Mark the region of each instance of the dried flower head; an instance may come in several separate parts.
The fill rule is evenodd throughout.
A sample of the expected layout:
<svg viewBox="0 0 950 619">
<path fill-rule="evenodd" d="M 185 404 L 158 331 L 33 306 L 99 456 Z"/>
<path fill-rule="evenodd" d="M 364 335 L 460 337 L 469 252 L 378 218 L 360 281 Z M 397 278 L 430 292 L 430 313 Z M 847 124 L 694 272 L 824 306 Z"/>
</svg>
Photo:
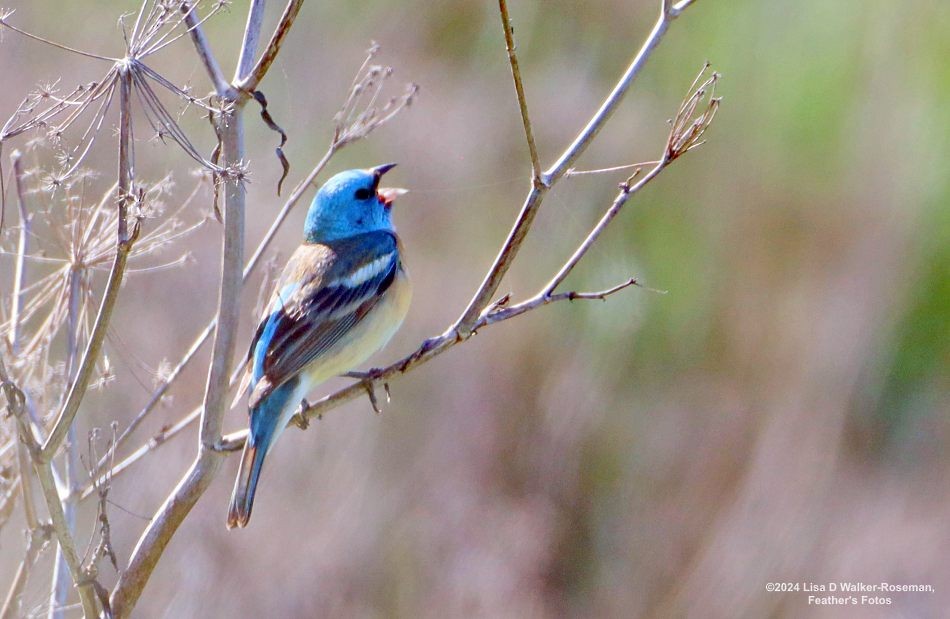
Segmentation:
<svg viewBox="0 0 950 619">
<path fill-rule="evenodd" d="M 706 74 L 711 65 L 707 62 L 690 87 L 689 93 L 680 106 L 675 117 L 670 122 L 671 128 L 667 142 L 665 156 L 670 161 L 674 160 L 692 149 L 704 143 L 702 137 L 713 121 L 720 105 L 721 98 L 715 96 L 715 88 L 721 74 L 713 72 L 707 78 Z"/>
<path fill-rule="evenodd" d="M 410 83 L 406 84 L 403 94 L 389 98 L 384 104 L 380 105 L 380 96 L 387 81 L 393 74 L 393 67 L 372 64 L 372 60 L 379 54 L 380 46 L 373 42 L 367 52 L 367 56 L 356 75 L 343 105 L 334 117 L 334 146 L 339 147 L 366 137 L 377 128 L 387 122 L 412 103 L 419 90 L 418 84 Z"/>
</svg>

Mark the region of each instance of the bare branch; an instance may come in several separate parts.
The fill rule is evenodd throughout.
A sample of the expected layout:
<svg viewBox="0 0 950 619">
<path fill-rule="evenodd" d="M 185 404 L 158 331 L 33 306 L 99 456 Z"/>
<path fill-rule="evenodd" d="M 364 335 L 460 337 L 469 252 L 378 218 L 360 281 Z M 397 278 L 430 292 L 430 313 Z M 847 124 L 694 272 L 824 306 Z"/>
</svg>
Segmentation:
<svg viewBox="0 0 950 619">
<path fill-rule="evenodd" d="M 633 195 L 654 178 L 670 163 L 665 159 L 660 162 L 635 184 L 631 186 L 626 182 L 621 184 L 621 190 L 610 207 L 593 229 L 573 254 L 543 289 L 545 295 L 551 295 L 570 273 L 581 259 L 594 244 L 609 224 L 613 220 L 629 199 Z"/>
<path fill-rule="evenodd" d="M 79 326 L 81 307 L 81 284 L 82 268 L 74 264 L 68 274 L 68 286 L 66 377 L 71 377 L 76 365 L 80 341 Z M 72 423 L 69 427 L 66 440 L 65 471 L 67 494 L 61 499 L 67 531 L 71 537 L 75 537 L 76 525 L 76 511 L 77 499 L 73 493 L 78 484 L 77 476 L 79 461 L 76 425 Z M 57 550 L 50 596 L 50 617 L 62 618 L 64 614 L 63 609 L 66 605 L 72 586 L 69 567 L 63 555 L 63 549 L 60 545 Z"/>
<path fill-rule="evenodd" d="M 29 530 L 34 530 L 38 528 L 39 524 L 36 511 L 30 475 L 31 466 L 30 465 L 29 454 L 25 445 L 21 443 L 18 446 L 18 470 L 20 477 L 20 490 L 22 494 L 25 521 Z"/>
<path fill-rule="evenodd" d="M 374 392 L 374 387 L 382 382 L 388 394 L 387 382 L 394 377 L 404 374 L 466 340 L 462 339 L 451 328 L 441 335 L 424 341 L 414 352 L 387 366 L 373 370 L 359 377 L 357 381 L 312 403 L 303 403 L 289 423 L 302 428 L 307 426 L 306 419 L 319 418 L 326 412 L 356 398 L 369 394 L 374 411 L 379 412 Z M 557 301 L 564 301 L 602 299 L 628 287 L 639 285 L 636 279 L 631 279 L 606 290 L 597 292 L 567 292 L 554 295 L 539 294 L 524 302 L 507 308 L 504 304 L 494 305 L 494 311 L 480 317 L 475 326 L 476 330 L 495 324 Z M 235 451 L 243 448 L 248 432 L 244 430 L 223 436 L 219 448 L 224 451 Z"/>
<path fill-rule="evenodd" d="M 104 483 L 106 478 L 113 479 L 130 468 L 133 464 L 148 454 L 153 452 L 172 438 L 189 427 L 200 417 L 202 407 L 197 407 L 187 415 L 172 425 L 164 428 L 133 452 L 118 463 L 110 462 L 107 470 L 95 477 L 95 481 L 87 485 L 79 494 L 81 501 L 96 493 L 96 483 Z M 101 465 L 98 470 L 103 470 Z"/>
<path fill-rule="evenodd" d="M 233 82 L 237 83 L 249 73 L 253 65 L 263 23 L 266 0 L 251 0 L 249 11 L 239 58 L 237 65 Z"/>
<path fill-rule="evenodd" d="M 598 169 L 584 170 L 576 170 L 572 168 L 565 172 L 564 177 L 568 177 L 603 174 L 630 169 L 638 170 L 648 166 L 655 166 L 660 161 L 648 161 L 631 164 L 627 164 Z"/>
<path fill-rule="evenodd" d="M 665 9 L 670 18 L 675 18 L 679 16 L 685 9 L 695 2 L 695 0 L 680 0 L 682 1 L 672 6 L 667 9 Z M 666 6 L 666 3 L 663 5 Z"/>
<path fill-rule="evenodd" d="M 228 92 L 229 86 L 205 36 L 197 17 L 190 4 L 186 2 L 180 7 L 185 16 L 185 21 L 199 57 L 204 65 L 216 92 L 219 96 L 223 96 Z"/>
<path fill-rule="evenodd" d="M 11 155 L 18 201 L 19 223 L 19 232 L 17 253 L 14 276 L 14 283 L 9 333 L 8 336 L 11 349 L 15 356 L 19 351 L 19 331 L 21 311 L 25 300 L 24 292 L 26 272 L 25 258 L 29 251 L 29 243 L 32 225 L 32 216 L 27 209 L 26 200 L 26 189 L 24 183 L 24 174 L 19 151 L 14 151 Z"/>
<path fill-rule="evenodd" d="M 52 528 L 62 549 L 63 557 L 78 588 L 84 611 L 87 617 L 95 617 L 97 612 L 90 582 L 85 577 L 81 569 L 73 539 L 69 532 L 65 516 L 53 475 L 51 463 L 41 459 L 41 451 L 27 417 L 25 394 L 11 381 L 4 363 L 0 358 L 0 386 L 6 398 L 8 412 L 16 419 L 20 440 L 30 453 L 34 471 L 37 475 L 52 523 Z"/>
<path fill-rule="evenodd" d="M 228 176 L 225 181 L 225 208 L 220 291 L 212 356 L 201 416 L 198 454 L 190 469 L 150 522 L 135 548 L 126 571 L 122 573 L 112 595 L 111 604 L 116 617 L 129 616 L 169 541 L 216 474 L 223 458 L 214 448 L 220 440 L 222 420 L 227 402 L 230 369 L 239 319 L 239 303 L 243 277 L 243 245 L 246 190 L 241 179 Z M 233 114 L 216 116 L 215 120 L 226 168 L 242 165 L 244 157 L 244 129 L 241 109 L 236 109 Z M 261 10 L 263 2 L 253 2 L 242 57 L 254 45 L 255 13 Z M 232 101 L 239 108 L 241 101 Z"/>
<path fill-rule="evenodd" d="M 106 335 L 123 277 L 128 256 L 136 235 L 128 233 L 127 210 L 132 199 L 131 190 L 133 168 L 131 110 L 131 97 L 132 79 L 131 72 L 126 68 L 121 74 L 119 90 L 120 94 L 120 136 L 117 208 L 118 208 L 117 235 L 114 260 L 96 319 L 85 350 L 81 364 L 72 383 L 66 400 L 61 409 L 51 432 L 43 446 L 40 456 L 41 461 L 49 462 L 55 454 L 71 426 L 87 388 Z"/>
<path fill-rule="evenodd" d="M 85 617 L 98 617 L 92 580 L 83 571 L 72 535 L 70 535 L 67 520 L 62 506 L 50 463 L 34 459 L 34 468 L 50 515 L 51 523 L 64 559 L 68 567 L 71 576 L 78 589 Z"/>
<path fill-rule="evenodd" d="M 522 80 L 516 53 L 513 30 L 510 20 L 506 0 L 499 0 L 499 6 L 504 32 L 509 62 L 517 96 L 532 166 L 532 179 L 535 186 L 541 182 L 541 166 L 533 134 Z"/>
<path fill-rule="evenodd" d="M 29 528 L 27 546 L 25 555 L 18 568 L 3 605 L 0 609 L 0 619 L 14 619 L 25 616 L 20 607 L 20 598 L 29 578 L 30 572 L 41 552 L 47 545 L 52 535 L 52 529 L 48 526 Z"/>
<path fill-rule="evenodd" d="M 304 0 L 289 0 L 274 32 L 266 48 L 253 68 L 249 68 L 249 62 L 245 64 L 247 50 L 242 51 L 241 65 L 235 79 L 235 85 L 240 91 L 251 92 L 256 89 L 275 59 L 285 38 L 294 22 Z M 255 40 L 253 49 L 249 51 L 252 58 L 256 44 Z M 257 23 L 258 34 L 261 26 Z M 252 11 L 257 2 L 252 5 Z M 249 29 L 251 25 L 249 16 Z M 244 44 L 247 45 L 247 37 Z"/>
<path fill-rule="evenodd" d="M 534 185 L 525 200 L 521 210 L 505 242 L 479 288 L 458 320 L 454 328 L 459 337 L 466 338 L 472 334 L 476 320 L 495 294 L 502 280 L 521 247 L 548 189 L 556 183 L 584 152 L 611 116 L 667 30 L 672 17 L 666 13 L 665 4 L 659 18 L 645 42 L 615 86 L 585 127 L 562 154 L 554 165 L 541 175 L 541 182 Z"/>
<path fill-rule="evenodd" d="M 20 34 L 26 37 L 51 46 L 68 52 L 91 58 L 113 62 L 117 62 L 119 59 L 80 50 L 58 43 L 52 41 L 37 35 L 27 32 L 16 27 L 9 23 L 8 19 L 13 13 L 13 11 L 4 12 L 0 12 L 0 25 Z"/>
<path fill-rule="evenodd" d="M 587 124 L 554 164 L 544 173 L 543 178 L 546 184 L 551 184 L 561 177 L 576 161 L 584 153 L 591 142 L 598 134 L 612 115 L 668 29 L 671 19 L 663 12 L 660 17 L 644 43 L 610 93 Z"/>
</svg>

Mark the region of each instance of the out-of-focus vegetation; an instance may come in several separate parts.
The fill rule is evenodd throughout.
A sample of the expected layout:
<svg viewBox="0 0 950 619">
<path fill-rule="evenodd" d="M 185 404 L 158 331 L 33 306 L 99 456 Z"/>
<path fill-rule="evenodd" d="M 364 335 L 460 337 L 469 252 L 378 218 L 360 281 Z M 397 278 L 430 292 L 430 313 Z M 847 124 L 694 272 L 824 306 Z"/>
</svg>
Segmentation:
<svg viewBox="0 0 950 619">
<path fill-rule="evenodd" d="M 950 4 L 936 2 L 698 1 L 674 25 L 621 109 L 578 167 L 596 168 L 653 159 L 661 153 L 668 119 L 705 59 L 723 74 L 723 105 L 707 144 L 679 161 L 634 199 L 567 284 L 575 289 L 600 289 L 632 275 L 667 295 L 631 288 L 603 303 L 559 304 L 505 323 L 392 384 L 393 400 L 378 417 L 364 400 L 335 411 L 304 433 L 291 431 L 268 463 L 251 528 L 228 534 L 223 524 L 231 474 L 222 475 L 174 540 L 136 611 L 142 616 L 691 616 L 704 617 L 937 615 L 950 606 L 948 546 L 950 439 L 950 135 Z M 383 45 L 382 59 L 423 90 L 410 111 L 334 160 L 332 170 L 399 161 L 393 180 L 413 191 L 396 206 L 416 292 L 408 323 L 376 363 L 397 357 L 456 318 L 482 277 L 521 203 L 530 171 L 496 9 L 492 2 L 307 2 L 275 67 L 262 85 L 274 117 L 291 135 L 286 152 L 299 175 L 324 152 L 334 114 L 371 39 Z M 591 115 L 653 24 L 658 1 L 513 2 L 512 15 L 541 157 L 549 164 Z M 130 278 L 107 346 L 117 380 L 85 401 L 82 417 L 89 427 L 132 418 L 166 360 L 174 363 L 213 313 L 220 229 L 210 224 L 189 238 L 190 266 Z M 532 239 L 503 289 L 530 294 L 564 261 L 614 195 L 621 174 L 567 178 L 546 201 Z M 195 437 L 180 438 L 115 482 L 110 516 L 117 553 L 127 558 L 140 528 L 188 465 Z M 134 4 L 42 1 L 15 3 L 17 25 L 81 49 L 120 53 L 116 16 Z M 5 32 L 0 45 L 0 116 L 6 117 L 35 85 L 62 77 L 64 87 L 95 78 L 103 67 Z M 890 608 L 807 607 L 807 595 L 766 593 L 767 581 L 932 583 L 936 593 L 895 593 Z M 249 117 L 249 243 L 256 243 L 277 210 L 275 135 Z M 189 163 L 175 148 L 147 139 L 143 126 L 137 147 L 137 176 L 157 180 L 172 169 L 184 200 L 190 188 Z M 141 442 L 199 402 L 205 376 L 193 370 L 141 432 Z M 155 58 L 162 71 L 204 93 L 207 79 L 187 39 Z M 222 59 L 237 49 L 246 7 L 241 2 L 205 27 Z M 20 513 L 0 533 L 0 583 L 9 582 L 20 558 Z M 193 114 L 182 119 L 196 143 L 210 153 L 213 137 L 206 121 Z M 299 208 L 278 239 L 284 258 L 297 243 L 305 209 Z M 111 180 L 115 150 L 101 146 L 91 162 Z M 48 584 L 36 579 L 26 607 L 42 609 Z M 245 292 L 248 338 L 260 277 Z M 0 290 L 8 290 L 13 258 L 0 255 Z M 245 427 L 244 412 L 234 410 L 226 426 Z"/>
</svg>

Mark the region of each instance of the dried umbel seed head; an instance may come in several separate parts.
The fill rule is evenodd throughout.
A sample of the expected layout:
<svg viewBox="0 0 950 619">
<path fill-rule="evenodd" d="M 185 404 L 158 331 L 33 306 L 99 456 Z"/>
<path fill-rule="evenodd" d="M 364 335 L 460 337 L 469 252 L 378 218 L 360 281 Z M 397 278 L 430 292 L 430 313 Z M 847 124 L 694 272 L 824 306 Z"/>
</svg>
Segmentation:
<svg viewBox="0 0 950 619">
<path fill-rule="evenodd" d="M 715 88 L 721 74 L 714 72 L 706 77 L 711 65 L 707 62 L 690 87 L 689 93 L 680 106 L 675 117 L 670 121 L 671 129 L 667 142 L 665 156 L 670 162 L 703 143 L 702 137 L 714 119 L 720 104 L 721 98 L 715 96 Z"/>
<path fill-rule="evenodd" d="M 334 117 L 334 146 L 339 147 L 366 137 L 377 128 L 387 122 L 405 108 L 410 106 L 418 91 L 418 86 L 413 83 L 407 84 L 404 91 L 401 95 L 390 97 L 384 104 L 380 105 L 380 97 L 387 80 L 393 75 L 393 67 L 371 64 L 380 49 L 379 45 L 374 42 L 367 52 L 367 57 L 357 73 L 344 104 Z"/>
</svg>

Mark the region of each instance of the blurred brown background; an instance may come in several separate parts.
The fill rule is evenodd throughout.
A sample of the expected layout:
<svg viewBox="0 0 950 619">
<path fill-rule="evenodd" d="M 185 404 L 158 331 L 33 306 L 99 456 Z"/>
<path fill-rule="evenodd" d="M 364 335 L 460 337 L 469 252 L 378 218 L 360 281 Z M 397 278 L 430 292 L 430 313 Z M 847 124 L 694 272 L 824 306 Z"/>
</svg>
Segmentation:
<svg viewBox="0 0 950 619">
<path fill-rule="evenodd" d="M 698 0 L 673 26 L 614 119 L 579 164 L 586 169 L 653 159 L 661 152 L 668 119 L 705 59 L 723 74 L 723 106 L 706 145 L 678 162 L 633 200 L 568 283 L 568 289 L 601 289 L 633 275 L 668 295 L 630 288 L 608 301 L 554 305 L 495 327 L 393 384 L 393 401 L 376 417 L 365 398 L 334 411 L 306 432 L 289 431 L 269 460 L 250 529 L 228 533 L 223 522 L 237 458 L 232 458 L 170 546 L 136 610 L 140 617 L 259 616 L 938 617 L 950 607 L 948 364 L 950 360 L 950 114 L 950 3 Z M 324 152 L 333 117 L 371 39 L 384 46 L 379 61 L 395 66 L 392 94 L 410 79 L 422 87 L 415 105 L 366 141 L 344 150 L 328 172 L 398 160 L 390 181 L 411 189 L 396 213 L 416 291 L 408 323 L 374 363 L 391 361 L 451 324 L 469 300 L 510 226 L 527 188 L 528 161 L 494 2 L 308 2 L 264 86 L 275 119 L 291 134 L 287 149 L 295 182 Z M 659 1 L 512 2 L 516 38 L 542 160 L 550 164 L 589 118 L 653 25 Z M 220 227 L 212 222 L 185 242 L 195 260 L 185 268 L 133 276 L 123 292 L 108 349 L 118 379 L 84 403 L 84 425 L 125 424 L 143 404 L 163 363 L 176 361 L 213 313 Z M 553 273 L 608 205 L 621 174 L 565 179 L 546 201 L 531 238 L 502 289 L 527 297 Z M 194 457 L 194 432 L 171 443 L 115 481 L 110 517 L 119 558 L 126 560 L 143 526 Z M 12 2 L 17 26 L 83 49 L 121 54 L 116 18 L 135 2 Z M 0 47 L 0 116 L 6 117 L 37 83 L 63 77 L 64 87 L 100 77 L 105 67 L 5 32 Z M 891 607 L 808 607 L 805 594 L 766 593 L 768 581 L 931 583 L 935 593 L 893 593 Z M 248 244 L 253 249 L 277 211 L 275 140 L 248 106 L 250 193 Z M 153 180 L 174 169 L 180 200 L 191 190 L 190 163 L 177 148 L 150 141 L 141 130 L 136 175 Z M 136 445 L 198 404 L 206 376 L 196 365 L 139 433 Z M 209 84 L 188 40 L 182 40 L 153 59 L 154 68 L 204 94 Z M 213 48 L 230 75 L 247 4 L 239 2 L 206 25 Z M 22 554 L 20 510 L 0 534 L 0 584 L 9 582 Z M 48 551 L 28 590 L 26 607 L 44 613 Z M 277 240 L 284 259 L 298 241 L 306 204 L 301 204 Z M 205 153 L 213 144 L 208 122 L 189 112 L 182 122 Z M 114 149 L 102 141 L 90 161 L 109 178 L 114 168 Z M 246 288 L 246 342 L 261 279 Z M 199 220 L 209 208 L 206 196 L 184 218 Z M 227 429 L 245 427 L 242 410 L 228 415 Z M 0 255 L 5 291 L 13 261 Z M 92 527 L 92 505 L 80 511 L 81 526 Z M 282 8 L 273 3 L 266 30 Z"/>
</svg>

